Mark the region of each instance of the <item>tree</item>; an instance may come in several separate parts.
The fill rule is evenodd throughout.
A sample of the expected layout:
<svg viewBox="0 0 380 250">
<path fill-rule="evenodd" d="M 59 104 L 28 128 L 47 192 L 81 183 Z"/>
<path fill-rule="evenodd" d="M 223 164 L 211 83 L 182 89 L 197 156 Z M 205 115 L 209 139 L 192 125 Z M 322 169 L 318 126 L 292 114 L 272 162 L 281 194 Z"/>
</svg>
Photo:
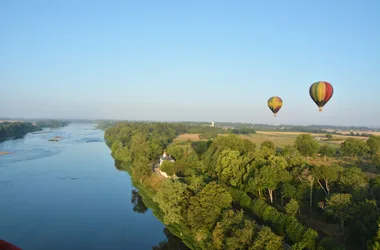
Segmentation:
<svg viewBox="0 0 380 250">
<path fill-rule="evenodd" d="M 130 162 L 131 160 L 131 155 L 130 151 L 128 147 L 123 147 L 122 145 L 119 147 L 117 149 L 114 142 L 113 147 L 114 148 L 116 148 L 113 152 L 112 154 L 115 159 L 125 162 Z M 120 142 L 116 144 L 121 144 L 121 142 Z"/>
<path fill-rule="evenodd" d="M 372 157 L 373 164 L 377 167 L 380 167 L 380 153 L 378 154 L 376 154 L 373 156 Z"/>
<path fill-rule="evenodd" d="M 305 166 L 307 162 L 306 160 L 294 146 L 286 145 L 282 151 L 282 154 L 283 156 L 286 160 L 287 161 L 290 168 L 297 167 L 301 167 Z"/>
<path fill-rule="evenodd" d="M 368 148 L 371 155 L 372 161 L 375 166 L 380 166 L 380 136 L 374 136 L 372 135 L 367 141 Z"/>
<path fill-rule="evenodd" d="M 239 151 L 233 150 L 223 150 L 219 156 L 216 166 L 216 171 L 218 175 L 220 181 L 228 185 L 235 187 L 241 187 L 244 180 L 244 178 L 247 173 L 247 167 L 248 163 L 252 160 L 246 156 L 240 156 Z"/>
<path fill-rule="evenodd" d="M 331 237 L 324 237 L 319 243 L 317 250 L 345 250 L 345 247 L 339 244 L 339 242 L 337 242 L 335 238 Z"/>
<path fill-rule="evenodd" d="M 329 195 L 330 191 L 329 183 L 333 181 L 337 181 L 339 177 L 339 173 L 343 171 L 342 167 L 336 164 L 334 164 L 330 166 L 324 165 L 319 165 L 313 166 L 312 173 L 315 178 L 323 191 L 324 191 L 326 195 Z M 323 186 L 322 182 L 323 180 L 324 184 Z"/>
<path fill-rule="evenodd" d="M 293 178 L 292 177 L 286 169 L 280 168 L 276 166 L 274 166 L 268 165 L 261 168 L 258 175 L 255 179 L 258 178 L 262 182 L 263 186 L 263 187 L 268 189 L 268 192 L 271 203 L 273 203 L 273 193 L 279 186 L 281 182 L 285 182 L 289 181 Z"/>
<path fill-rule="evenodd" d="M 358 139 L 350 138 L 346 140 L 341 144 L 341 151 L 342 155 L 349 156 L 364 156 L 368 153 L 369 149 L 368 145 L 363 141 Z"/>
<path fill-rule="evenodd" d="M 204 237 L 199 235 L 205 232 L 210 232 L 220 215 L 223 210 L 231 207 L 232 198 L 228 191 L 219 184 L 215 182 L 210 182 L 196 195 L 191 197 L 187 213 L 187 220 L 193 232 L 195 232 L 200 239 Z"/>
<path fill-rule="evenodd" d="M 284 183 L 281 188 L 282 200 L 283 198 L 292 199 L 300 202 L 305 194 L 305 190 L 304 185 L 298 185 L 296 188 L 296 186 L 289 183 Z M 283 204 L 283 201 L 280 203 Z"/>
<path fill-rule="evenodd" d="M 283 249 L 282 238 L 283 240 L 283 238 L 274 234 L 269 227 L 264 226 L 260 231 L 254 241 L 252 246 L 248 249 L 251 250 L 276 250 Z"/>
<path fill-rule="evenodd" d="M 318 142 L 309 134 L 304 134 L 297 136 L 295 143 L 296 147 L 301 154 L 301 155 L 306 156 L 313 156 L 318 152 L 319 146 Z"/>
<path fill-rule="evenodd" d="M 300 208 L 300 207 L 297 201 L 293 199 L 291 199 L 289 203 L 287 203 L 285 207 L 286 213 L 292 216 L 295 216 L 298 212 Z"/>
<path fill-rule="evenodd" d="M 169 146 L 167 149 L 168 154 L 170 154 L 176 161 L 180 160 L 184 158 L 185 153 L 184 149 L 180 146 Z"/>
<path fill-rule="evenodd" d="M 376 200 L 378 203 L 379 205 L 380 203 L 380 176 L 378 176 L 369 180 L 369 198 Z"/>
<path fill-rule="evenodd" d="M 268 157 L 276 154 L 276 150 L 274 145 L 273 142 L 269 141 L 265 141 L 261 146 L 260 150 L 264 156 L 265 157 L 267 158 Z"/>
<path fill-rule="evenodd" d="M 160 168 L 160 170 L 164 172 L 169 176 L 174 176 L 172 175 L 176 174 L 175 163 L 167 160 L 164 160 L 161 165 Z"/>
<path fill-rule="evenodd" d="M 149 165 L 149 160 L 147 157 L 141 156 L 133 162 L 132 172 L 133 174 L 132 178 L 136 180 L 140 180 L 141 184 L 144 177 L 150 177 L 152 174 L 152 168 L 150 164 Z"/>
<path fill-rule="evenodd" d="M 248 181 L 248 183 L 246 187 L 246 191 L 249 192 L 253 193 L 257 191 L 260 198 L 262 197 L 262 190 L 266 187 L 265 182 L 266 180 L 260 176 L 260 171 L 259 169 L 255 169 L 254 172 L 254 177 L 250 177 Z"/>
<path fill-rule="evenodd" d="M 351 198 L 352 198 L 351 194 L 334 194 L 330 196 L 332 197 L 327 198 L 326 203 L 321 202 L 319 205 L 324 210 L 328 213 L 335 217 L 340 221 L 340 225 L 344 236 L 344 230 L 345 226 L 344 222 L 351 217 L 352 209 L 352 203 Z"/>
<path fill-rule="evenodd" d="M 192 146 L 194 150 L 198 155 L 202 155 L 206 152 L 208 148 L 211 143 L 211 140 L 207 141 L 202 141 L 194 142 L 193 141 Z"/>
<path fill-rule="evenodd" d="M 162 184 L 160 188 L 153 198 L 153 201 L 157 203 L 164 214 L 164 223 L 169 224 L 180 223 L 183 219 L 183 207 L 185 206 L 187 198 L 186 191 L 187 185 L 180 182 L 169 180 L 171 179 L 166 179 Z"/>
<path fill-rule="evenodd" d="M 296 169 L 293 174 L 293 175 L 296 174 L 297 175 L 299 180 L 303 183 L 307 183 L 310 189 L 309 196 L 309 206 L 310 214 L 312 211 L 313 191 L 314 183 L 316 178 L 315 177 L 313 174 L 313 170 L 308 167 L 304 167 L 306 168 Z"/>
<path fill-rule="evenodd" d="M 380 250 L 380 221 L 379 219 L 377 223 L 378 225 L 378 229 L 376 235 L 375 237 L 374 235 L 372 242 L 371 242 L 369 247 L 368 249 L 376 250 Z"/>
<path fill-rule="evenodd" d="M 268 140 L 261 143 L 261 148 L 266 147 L 269 149 L 273 149 L 271 150 L 276 151 L 276 149 L 275 144 L 271 141 Z"/>
<path fill-rule="evenodd" d="M 202 176 L 199 176 L 193 175 L 186 178 L 188 184 L 188 188 L 196 194 L 197 193 L 203 188 L 205 184 Z"/>
<path fill-rule="evenodd" d="M 149 156 L 149 151 L 150 147 L 145 134 L 141 132 L 139 132 L 132 136 L 131 143 L 130 154 L 131 152 L 131 157 L 133 161 L 137 160 L 141 157 L 145 157 Z"/>
<path fill-rule="evenodd" d="M 333 139 L 333 135 L 331 134 L 326 134 L 326 138 L 329 140 L 332 140 Z"/>
<path fill-rule="evenodd" d="M 224 212 L 221 221 L 217 223 L 215 228 L 212 233 L 212 238 L 214 246 L 218 249 L 247 249 L 252 244 L 252 240 L 254 236 L 256 224 L 252 221 L 244 219 L 243 211 L 236 211 L 229 209 Z"/>
<path fill-rule="evenodd" d="M 255 148 L 255 144 L 248 140 L 240 138 L 235 135 L 231 135 L 227 136 L 220 136 L 214 139 L 214 140 L 206 152 L 203 156 L 204 162 L 204 166 L 206 166 L 208 171 L 214 171 L 219 157 L 219 154 L 225 150 L 239 151 L 240 155 L 244 155 L 250 152 L 254 152 Z"/>
<path fill-rule="evenodd" d="M 208 140 L 214 138 L 218 136 L 218 132 L 216 131 L 208 131 L 210 132 L 206 132 L 199 135 L 200 139 L 206 139 Z"/>
<path fill-rule="evenodd" d="M 366 186 L 368 182 L 367 181 L 366 175 L 362 172 L 360 168 L 354 167 L 350 167 L 352 168 L 346 168 L 342 173 L 339 179 L 339 183 L 343 188 L 345 190 L 349 190 L 351 191 Z"/>
<path fill-rule="evenodd" d="M 332 157 L 335 153 L 337 151 L 333 148 L 327 145 L 322 145 L 324 146 L 320 147 L 319 152 L 326 162 L 326 158 L 328 157 Z"/>
<path fill-rule="evenodd" d="M 380 215 L 380 210 L 377 205 L 375 200 L 366 200 L 354 205 L 353 209 L 354 213 L 353 214 L 354 219 L 349 220 L 348 229 L 346 233 L 348 241 L 347 243 L 353 246 L 359 247 L 364 246 L 375 236 L 378 226 L 377 221 Z"/>
<path fill-rule="evenodd" d="M 376 136 L 372 135 L 367 141 L 367 144 L 370 150 L 371 155 L 372 154 L 375 154 L 380 152 L 380 136 Z"/>
</svg>

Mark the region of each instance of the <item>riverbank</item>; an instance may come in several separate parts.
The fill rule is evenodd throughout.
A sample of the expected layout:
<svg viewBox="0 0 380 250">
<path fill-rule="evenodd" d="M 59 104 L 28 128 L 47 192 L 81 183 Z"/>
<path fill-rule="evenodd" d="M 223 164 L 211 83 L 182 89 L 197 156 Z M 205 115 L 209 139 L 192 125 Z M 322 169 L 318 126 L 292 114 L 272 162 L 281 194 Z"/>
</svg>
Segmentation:
<svg viewBox="0 0 380 250">
<path fill-rule="evenodd" d="M 132 182 L 133 186 L 137 188 L 139 194 L 142 198 L 144 203 L 148 208 L 152 210 L 153 215 L 167 227 L 171 234 L 176 236 L 181 239 L 184 244 L 190 249 L 195 250 L 202 250 L 202 248 L 198 247 L 195 239 L 189 235 L 191 235 L 190 230 L 181 225 L 177 224 L 173 225 L 174 224 L 166 225 L 164 222 L 164 214 L 157 203 L 152 200 L 156 193 L 156 190 L 151 186 L 143 181 L 142 182 L 134 181 L 133 182 L 131 164 L 125 163 L 115 163 L 119 164 L 118 169 L 122 169 L 126 171 L 131 177 Z"/>
<path fill-rule="evenodd" d="M 23 249 L 35 250 L 48 249 L 60 250 L 73 249 L 112 249 L 116 250 L 131 249 L 151 249 L 155 246 L 159 247 L 168 241 L 168 235 L 164 231 L 165 227 L 149 209 L 145 211 L 135 211 L 136 205 L 132 201 L 134 188 L 128 174 L 115 168 L 115 160 L 110 156 L 110 151 L 103 141 L 104 132 L 100 130 L 87 130 L 95 125 L 91 124 L 71 124 L 65 127 L 52 130 L 52 134 L 29 134 L 21 140 L 10 140 L 0 144 L 0 152 L 9 152 L 14 154 L 0 156 L 0 238 L 9 241 Z M 64 136 L 63 140 L 58 143 L 48 142 L 53 136 Z M 87 143 L 90 138 L 98 142 Z M 33 216 L 21 216 L 33 213 Z"/>
<path fill-rule="evenodd" d="M 18 121 L 10 122 L 6 121 L 0 122 L 0 142 L 3 142 L 9 140 L 23 138 L 26 134 L 31 133 L 48 133 L 51 131 L 42 131 L 46 128 L 58 128 L 67 126 L 70 123 L 63 121 L 57 121 L 51 120 L 53 121 L 49 121 L 29 122 L 24 122 Z"/>
<path fill-rule="evenodd" d="M 106 130 L 105 139 L 112 151 L 112 156 L 121 162 L 133 162 L 130 173 L 131 177 L 142 190 L 149 190 L 148 194 L 149 198 L 161 213 L 160 218 L 167 225 L 179 226 L 190 233 L 186 234 L 198 248 L 207 249 L 240 246 L 245 249 L 253 244 L 259 248 L 268 243 L 265 239 L 270 238 L 271 249 L 281 249 L 293 247 L 300 249 L 313 249 L 324 246 L 328 240 L 340 246 L 339 241 L 327 238 L 322 233 L 306 226 L 300 220 L 299 201 L 306 211 L 316 207 L 309 199 L 309 190 L 289 173 L 290 169 L 302 172 L 310 169 L 303 164 L 305 160 L 295 148 L 291 153 L 296 156 L 297 161 L 289 161 L 288 152 L 275 156 L 275 145 L 268 140 L 267 146 L 261 150 L 255 150 L 255 144 L 235 135 L 217 137 L 215 140 L 205 142 L 175 141 L 176 135 L 183 133 L 183 128 L 176 124 L 152 124 L 120 123 Z M 181 177 L 178 181 L 165 180 L 152 171 L 151 164 L 159 159 L 160 152 L 167 152 L 176 160 L 163 166 L 170 175 L 175 174 Z M 276 196 L 269 184 L 280 191 L 281 183 L 295 189 L 304 188 L 306 194 L 300 198 L 292 193 L 277 192 Z M 270 175 L 277 177 L 274 184 L 269 183 L 273 179 Z M 183 238 L 184 233 L 179 232 L 178 237 Z M 278 164 L 282 168 L 275 168 Z M 268 189 L 269 193 L 264 193 Z"/>
<path fill-rule="evenodd" d="M 163 219 L 165 215 L 157 203 L 153 201 L 153 199 L 161 182 L 165 180 L 161 178 L 160 173 L 154 172 L 152 176 L 140 182 L 133 180 L 131 164 L 123 163 L 118 163 L 123 166 L 117 168 L 126 170 L 131 177 L 132 183 L 138 190 L 139 195 L 142 197 L 145 205 L 152 210 L 153 214 L 168 228 L 171 233 L 179 238 L 190 248 L 194 250 L 200 250 L 205 249 L 198 246 L 196 239 L 191 235 L 193 235 L 190 229 L 178 224 L 165 224 Z M 262 223 L 264 222 L 264 218 L 263 214 L 259 214 L 251 208 L 257 206 L 264 208 L 269 207 L 261 200 L 251 199 L 245 192 L 232 188 L 227 188 L 235 203 L 238 204 L 247 212 L 246 217 L 250 219 L 253 219 L 258 222 Z M 298 222 L 289 217 L 290 221 L 298 227 L 302 231 L 303 226 Z M 290 250 L 291 246 L 285 242 L 283 242 L 283 249 Z M 260 231 L 263 227 L 262 224 L 256 224 L 256 228 Z M 271 223 L 271 220 L 265 219 L 265 222 Z M 305 238 L 310 236 L 305 234 Z M 276 217 L 281 216 L 277 213 Z M 159 182 L 155 180 L 159 178 Z M 297 232 L 303 234 L 303 233 L 299 231 Z M 277 224 L 272 226 L 278 226 Z"/>
</svg>

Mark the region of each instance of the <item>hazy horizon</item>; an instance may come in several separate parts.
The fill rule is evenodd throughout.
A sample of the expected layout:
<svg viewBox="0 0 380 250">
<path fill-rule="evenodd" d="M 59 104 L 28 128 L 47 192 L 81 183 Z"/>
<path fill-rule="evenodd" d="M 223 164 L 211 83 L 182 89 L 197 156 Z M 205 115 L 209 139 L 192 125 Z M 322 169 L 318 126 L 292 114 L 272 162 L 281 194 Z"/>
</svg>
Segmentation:
<svg viewBox="0 0 380 250">
<path fill-rule="evenodd" d="M 285 123 L 255 123 L 238 121 L 220 120 L 215 120 L 211 121 L 205 120 L 174 120 L 176 119 L 168 120 L 162 120 L 140 119 L 122 119 L 100 118 L 92 118 L 70 117 L 63 118 L 41 117 L 31 117 L 27 118 L 21 117 L 0 117 L 0 121 L 5 120 L 13 120 L 17 121 L 18 120 L 22 121 L 45 120 L 59 120 L 68 121 L 72 120 L 83 121 L 112 121 L 125 122 L 123 121 L 132 122 L 159 122 L 166 123 L 164 122 L 172 123 L 170 122 L 177 123 L 209 123 L 213 122 L 218 123 L 229 123 L 258 125 L 281 126 L 324 126 L 329 127 L 327 126 L 338 127 L 364 127 L 378 129 L 380 128 L 380 126 L 363 125 L 357 126 L 359 125 L 341 124 L 307 124 Z"/>
<path fill-rule="evenodd" d="M 302 124 L 380 127 L 380 115 L 376 101 L 380 86 L 377 82 L 380 77 L 380 28 L 380 2 L 373 0 L 363 2 L 338 0 L 333 2 L 273 1 L 262 2 L 254 1 L 195 1 L 189 2 L 165 1 L 56 1 L 39 0 L 35 1 L 0 1 L 0 84 L 1 88 L 0 117 L 64 119 L 95 119 L 239 122 L 261 124 Z M 321 114 L 309 95 L 309 86 L 316 81 L 328 81 L 334 86 L 334 95 Z M 276 119 L 267 106 L 268 97 L 279 95 L 285 102 Z"/>
</svg>

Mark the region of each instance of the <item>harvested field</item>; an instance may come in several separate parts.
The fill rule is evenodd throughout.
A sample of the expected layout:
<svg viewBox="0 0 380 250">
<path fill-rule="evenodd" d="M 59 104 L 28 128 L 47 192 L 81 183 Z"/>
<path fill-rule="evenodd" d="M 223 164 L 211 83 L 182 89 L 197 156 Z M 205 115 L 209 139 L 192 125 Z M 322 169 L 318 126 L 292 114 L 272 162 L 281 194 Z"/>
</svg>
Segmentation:
<svg viewBox="0 0 380 250">
<path fill-rule="evenodd" d="M 199 135 L 200 134 L 182 134 L 180 135 L 174 140 L 179 141 L 185 141 L 189 140 L 194 141 L 198 141 L 200 140 Z"/>
<path fill-rule="evenodd" d="M 324 137 L 324 134 L 309 133 L 303 132 L 293 132 L 257 131 L 257 134 L 242 135 L 238 135 L 245 139 L 251 140 L 259 146 L 263 142 L 269 140 L 273 142 L 278 148 L 282 148 L 288 145 L 292 145 L 295 141 L 297 136 L 301 134 L 309 134 L 315 137 Z M 364 137 L 356 136 L 355 137 L 342 135 L 333 135 L 333 140 L 329 141 L 319 140 L 318 142 L 322 145 L 328 145 L 335 148 L 339 148 L 341 144 L 345 140 L 349 138 L 353 138 L 367 141 L 368 137 Z M 193 141 L 197 141 L 202 140 L 199 138 L 199 134 L 180 134 L 174 141 L 186 141 L 188 140 Z M 227 136 L 230 134 L 221 134 L 218 136 Z"/>
<path fill-rule="evenodd" d="M 256 144 L 260 144 L 264 141 L 268 140 L 273 141 L 278 148 L 282 148 L 287 145 L 292 144 L 295 142 L 297 136 L 301 134 L 309 134 L 315 137 L 322 137 L 325 135 L 321 134 L 298 132 L 281 132 L 261 131 L 257 131 L 257 133 L 248 136 L 246 135 L 240 135 L 244 138 L 249 139 L 256 143 Z M 322 145 L 328 145 L 335 148 L 339 148 L 343 141 L 349 138 L 354 138 L 363 140 L 367 140 L 367 137 L 356 137 L 337 135 L 333 135 L 333 141 L 322 141 L 324 140 L 317 141 Z"/>
</svg>

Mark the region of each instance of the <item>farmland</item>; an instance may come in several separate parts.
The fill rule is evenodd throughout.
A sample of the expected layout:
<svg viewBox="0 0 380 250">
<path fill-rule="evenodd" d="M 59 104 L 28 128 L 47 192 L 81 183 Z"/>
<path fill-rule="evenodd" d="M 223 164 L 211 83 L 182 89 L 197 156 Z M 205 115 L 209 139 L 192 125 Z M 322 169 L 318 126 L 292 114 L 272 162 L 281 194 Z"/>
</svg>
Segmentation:
<svg viewBox="0 0 380 250">
<path fill-rule="evenodd" d="M 257 134 L 242 135 L 238 135 L 245 139 L 251 140 L 253 142 L 258 145 L 265 141 L 271 141 L 275 144 L 277 148 L 282 148 L 295 142 L 297 136 L 301 134 L 306 134 L 303 132 L 283 132 L 261 131 L 257 131 Z M 321 137 L 322 139 L 318 141 L 321 145 L 328 145 L 335 148 L 339 148 L 341 143 L 345 140 L 349 138 L 354 138 L 362 140 L 366 140 L 369 138 L 365 137 L 355 136 L 355 137 L 343 135 L 333 135 L 333 139 L 329 141 L 325 141 L 323 138 L 325 135 L 321 134 L 309 133 L 316 138 Z M 200 141 L 199 134 L 181 134 L 174 140 L 179 141 L 188 141 L 186 140 L 195 141 Z M 220 134 L 220 136 L 227 136 L 227 134 Z"/>
</svg>

